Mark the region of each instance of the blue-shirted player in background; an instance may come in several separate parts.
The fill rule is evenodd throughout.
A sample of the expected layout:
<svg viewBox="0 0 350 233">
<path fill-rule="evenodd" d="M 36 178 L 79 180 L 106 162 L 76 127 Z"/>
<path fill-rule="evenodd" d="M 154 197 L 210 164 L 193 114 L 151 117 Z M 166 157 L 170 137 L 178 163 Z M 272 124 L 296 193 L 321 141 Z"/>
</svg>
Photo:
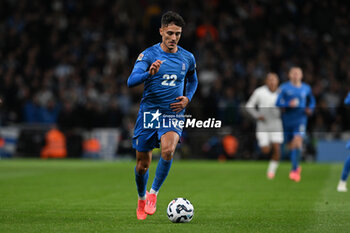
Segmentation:
<svg viewBox="0 0 350 233">
<path fill-rule="evenodd" d="M 342 173 L 341 178 L 338 184 L 337 189 L 338 192 L 347 192 L 347 188 L 346 183 L 350 170 L 350 154 L 345 161 Z M 350 91 L 344 101 L 345 105 L 350 105 Z M 349 140 L 346 145 L 346 148 L 349 149 L 350 149 L 350 140 Z"/>
<path fill-rule="evenodd" d="M 290 152 L 290 156 L 292 164 L 292 169 L 289 175 L 290 179 L 296 182 L 299 182 L 301 178 L 301 167 L 298 165 L 302 147 L 303 139 L 306 129 L 308 115 L 311 115 L 315 105 L 315 99 L 312 94 L 311 87 L 301 81 L 303 76 L 302 71 L 300 67 L 292 67 L 289 72 L 289 77 L 290 81 L 281 85 L 279 94 L 276 103 L 277 106 L 283 108 L 282 113 L 282 118 L 285 138 L 285 142 L 287 142 Z"/>
<path fill-rule="evenodd" d="M 179 14 L 170 11 L 162 15 L 160 33 L 163 41 L 148 48 L 140 54 L 136 62 L 133 70 L 128 80 L 128 87 L 132 87 L 144 83 L 144 90 L 134 131 L 133 146 L 136 150 L 136 159 L 135 176 L 138 194 L 137 218 L 141 220 L 146 218 L 147 214 L 151 215 L 155 213 L 156 209 L 157 194 L 160 188 L 167 176 L 171 166 L 173 158 L 173 154 L 182 132 L 182 128 L 177 126 L 163 127 L 162 124 L 163 115 L 175 115 L 178 120 L 182 120 L 185 108 L 191 100 L 196 90 L 198 83 L 196 72 L 196 63 L 193 55 L 189 52 L 177 45 L 181 36 L 182 30 L 185 23 L 183 19 Z M 152 158 L 152 152 L 153 148 L 159 147 L 159 142 L 161 147 L 161 157 L 158 163 L 154 180 L 150 192 L 146 192 L 146 188 L 149 175 L 148 169 Z M 185 94 L 184 93 L 185 80 L 187 78 Z M 155 128 L 149 127 L 156 125 Z"/>
</svg>

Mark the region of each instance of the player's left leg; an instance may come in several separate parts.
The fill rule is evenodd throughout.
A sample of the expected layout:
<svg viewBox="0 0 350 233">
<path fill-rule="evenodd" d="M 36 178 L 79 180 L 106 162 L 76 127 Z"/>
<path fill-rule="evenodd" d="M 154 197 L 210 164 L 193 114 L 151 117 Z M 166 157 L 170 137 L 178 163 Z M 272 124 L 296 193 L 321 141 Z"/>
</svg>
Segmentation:
<svg viewBox="0 0 350 233">
<path fill-rule="evenodd" d="M 150 215 L 154 214 L 156 210 L 156 204 L 158 191 L 165 180 L 170 170 L 171 165 L 173 160 L 173 155 L 177 144 L 179 140 L 179 134 L 173 131 L 169 131 L 161 136 L 161 157 L 158 163 L 155 176 L 150 193 L 147 193 L 145 212 Z"/>
<path fill-rule="evenodd" d="M 267 155 L 271 152 L 271 147 L 269 146 L 265 146 L 261 147 L 261 150 L 262 154 Z"/>
<path fill-rule="evenodd" d="M 342 173 L 341 178 L 338 184 L 337 189 L 338 192 L 347 192 L 346 182 L 350 171 L 350 155 L 349 155 L 346 160 L 344 164 L 344 165 Z"/>
</svg>

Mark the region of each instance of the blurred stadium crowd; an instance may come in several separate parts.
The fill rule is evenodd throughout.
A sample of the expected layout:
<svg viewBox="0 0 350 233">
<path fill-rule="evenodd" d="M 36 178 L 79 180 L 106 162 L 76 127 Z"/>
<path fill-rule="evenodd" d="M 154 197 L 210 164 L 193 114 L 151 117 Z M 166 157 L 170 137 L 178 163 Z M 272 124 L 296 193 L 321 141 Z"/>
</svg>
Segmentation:
<svg viewBox="0 0 350 233">
<path fill-rule="evenodd" d="M 281 82 L 286 81 L 288 69 L 293 65 L 302 66 L 304 73 L 304 81 L 310 84 L 317 101 L 317 109 L 309 124 L 309 132 L 332 132 L 336 134 L 350 129 L 350 113 L 343 105 L 343 99 L 350 88 L 350 13 L 348 5 L 342 1 L 320 0 L 250 0 L 224 1 L 220 0 L 192 1 L 175 0 L 171 1 L 133 0 L 125 1 L 97 0 L 57 0 L 51 1 L 1 0 L 0 5 L 0 94 L 3 99 L 0 116 L 0 126 L 15 123 L 56 123 L 63 128 L 121 127 L 130 130 L 136 116 L 143 87 L 128 89 L 126 83 L 138 54 L 161 39 L 158 32 L 162 13 L 168 10 L 178 11 L 187 23 L 179 44 L 196 56 L 199 86 L 188 111 L 198 118 L 214 117 L 223 120 L 224 125 L 232 127 L 235 132 L 254 131 L 254 123 L 245 116 L 241 108 L 255 88 L 262 84 L 266 73 L 272 70 L 278 74 Z"/>
</svg>

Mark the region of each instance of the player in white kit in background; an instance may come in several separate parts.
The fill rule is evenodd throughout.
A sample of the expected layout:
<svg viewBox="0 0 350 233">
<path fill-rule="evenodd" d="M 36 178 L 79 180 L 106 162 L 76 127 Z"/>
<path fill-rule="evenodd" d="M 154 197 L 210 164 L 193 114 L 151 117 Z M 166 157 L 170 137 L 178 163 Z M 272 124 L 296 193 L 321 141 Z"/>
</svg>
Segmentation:
<svg viewBox="0 0 350 233">
<path fill-rule="evenodd" d="M 265 81 L 265 85 L 257 88 L 253 93 L 246 104 L 246 108 L 249 113 L 255 118 L 257 122 L 256 129 L 256 135 L 259 147 L 260 147 L 263 154 L 267 155 L 272 152 L 271 160 L 270 160 L 267 172 L 267 176 L 269 179 L 273 179 L 279 164 L 280 154 L 280 144 L 283 143 L 283 129 L 281 117 L 279 108 L 276 107 L 276 101 L 278 94 L 278 89 L 279 81 L 278 77 L 276 73 L 268 73 Z"/>
</svg>

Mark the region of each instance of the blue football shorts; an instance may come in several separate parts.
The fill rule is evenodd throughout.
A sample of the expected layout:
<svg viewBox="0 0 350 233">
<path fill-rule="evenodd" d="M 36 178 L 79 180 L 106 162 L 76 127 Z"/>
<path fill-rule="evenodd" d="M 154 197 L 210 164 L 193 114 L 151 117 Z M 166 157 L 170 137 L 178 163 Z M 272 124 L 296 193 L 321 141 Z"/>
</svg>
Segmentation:
<svg viewBox="0 0 350 233">
<path fill-rule="evenodd" d="M 145 128 L 143 118 L 141 114 L 139 114 L 135 125 L 134 134 L 132 141 L 132 144 L 133 148 L 140 152 L 147 152 L 160 147 L 160 140 L 163 134 L 172 131 L 176 132 L 179 136 L 181 139 L 182 132 L 182 128 L 176 127 L 169 123 L 165 124 L 165 127 L 163 127 L 162 122 L 163 117 L 159 119 L 161 119 L 161 123 L 158 128 Z M 181 118 L 177 118 L 177 120 L 182 120 Z"/>
<path fill-rule="evenodd" d="M 284 136 L 284 141 L 287 142 L 287 143 L 292 141 L 295 135 L 296 136 L 300 136 L 303 138 L 305 137 L 306 133 L 306 123 L 300 122 L 296 122 L 298 123 L 290 124 L 283 124 Z"/>
</svg>

